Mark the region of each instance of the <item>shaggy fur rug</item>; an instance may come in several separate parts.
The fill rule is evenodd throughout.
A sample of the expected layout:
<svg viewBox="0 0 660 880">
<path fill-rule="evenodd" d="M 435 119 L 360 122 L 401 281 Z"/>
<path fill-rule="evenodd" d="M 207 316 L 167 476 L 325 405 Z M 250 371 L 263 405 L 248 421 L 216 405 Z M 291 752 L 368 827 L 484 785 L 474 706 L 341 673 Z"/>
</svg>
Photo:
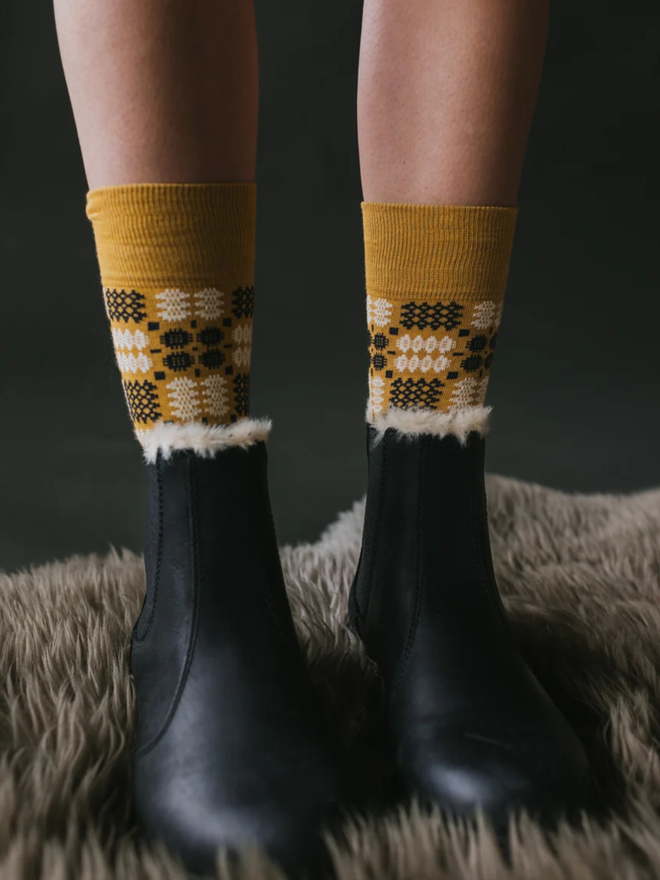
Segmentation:
<svg viewBox="0 0 660 880">
<path fill-rule="evenodd" d="M 372 807 L 351 818 L 341 839 L 331 844 L 339 880 L 500 880 L 518 878 L 613 878 L 635 880 L 660 876 L 660 489 L 627 496 L 572 496 L 505 478 L 489 477 L 489 511 L 496 570 L 517 637 L 532 667 L 585 741 L 598 780 L 602 810 L 576 827 L 563 826 L 547 837 L 525 817 L 512 825 L 508 858 L 501 854 L 485 822 L 471 827 L 446 824 L 441 815 L 424 813 L 414 805 L 387 805 L 383 800 L 390 769 L 378 722 L 379 678 L 345 624 L 347 593 L 358 555 L 362 505 L 339 517 L 316 544 L 283 548 L 282 558 L 296 620 L 307 649 L 311 671 L 336 722 L 364 788 L 374 796 Z M 145 846 L 132 821 L 129 775 L 133 696 L 127 670 L 130 629 L 139 609 L 144 586 L 141 558 L 126 551 L 104 557 L 78 557 L 0 578 L 0 878 L 10 880 L 111 880 L 173 880 L 186 875 L 162 847 Z M 260 853 L 248 853 L 238 866 L 219 858 L 219 876 L 239 880 L 266 880 L 280 875 Z"/>
</svg>

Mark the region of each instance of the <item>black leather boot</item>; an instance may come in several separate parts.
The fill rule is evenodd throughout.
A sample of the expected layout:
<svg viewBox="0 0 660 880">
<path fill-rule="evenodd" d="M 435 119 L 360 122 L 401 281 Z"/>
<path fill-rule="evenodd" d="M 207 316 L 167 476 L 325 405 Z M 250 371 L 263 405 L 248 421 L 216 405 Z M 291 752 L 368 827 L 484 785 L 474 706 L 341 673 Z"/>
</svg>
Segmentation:
<svg viewBox="0 0 660 880">
<path fill-rule="evenodd" d="M 268 493 L 266 448 L 262 441 L 248 448 L 230 447 L 207 459 L 188 451 L 177 451 L 165 462 L 161 455 L 148 467 L 149 507 L 145 558 L 147 579 L 146 599 L 132 635 L 131 658 L 137 705 L 137 738 L 134 759 L 134 795 L 137 820 L 147 836 L 163 840 L 195 875 L 213 874 L 217 847 L 223 846 L 235 851 L 258 844 L 288 871 L 296 875 L 325 857 L 319 834 L 324 821 L 334 818 L 343 794 L 341 760 L 309 680 L 293 626 L 281 570 Z"/>
<path fill-rule="evenodd" d="M 373 660 L 381 667 L 387 697 L 390 731 L 399 777 L 405 790 L 456 815 L 471 814 L 480 806 L 500 833 L 505 831 L 510 810 L 522 807 L 542 820 L 571 814 L 588 804 L 589 776 L 586 754 L 571 728 L 524 662 L 511 634 L 495 580 L 489 540 L 484 479 L 484 438 L 472 430 L 463 446 L 455 436 L 403 436 L 390 427 L 380 441 L 370 426 L 368 491 L 362 549 L 350 599 L 350 618 Z"/>
</svg>

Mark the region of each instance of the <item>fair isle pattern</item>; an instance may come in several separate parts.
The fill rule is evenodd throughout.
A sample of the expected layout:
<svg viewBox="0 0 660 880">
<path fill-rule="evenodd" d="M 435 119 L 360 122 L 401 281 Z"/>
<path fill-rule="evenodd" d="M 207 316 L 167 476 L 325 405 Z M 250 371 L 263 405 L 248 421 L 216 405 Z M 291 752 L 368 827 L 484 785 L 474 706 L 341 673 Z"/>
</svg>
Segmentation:
<svg viewBox="0 0 660 880">
<path fill-rule="evenodd" d="M 419 409 L 449 412 L 467 407 L 480 406 L 484 402 L 502 308 L 502 301 L 491 299 L 472 300 L 450 296 L 420 299 L 367 296 L 367 319 L 370 339 L 369 400 L 369 417 L 372 421 L 386 413 L 392 407 L 403 410 Z"/>
<path fill-rule="evenodd" d="M 139 435 L 156 423 L 184 423 L 193 421 L 210 425 L 233 423 L 248 415 L 253 305 L 253 287 L 247 286 L 224 291 L 215 288 L 183 289 L 172 287 L 161 289 L 124 289 L 104 287 L 104 302 L 110 322 L 117 363 L 121 372 L 125 395 L 135 429 Z"/>
</svg>

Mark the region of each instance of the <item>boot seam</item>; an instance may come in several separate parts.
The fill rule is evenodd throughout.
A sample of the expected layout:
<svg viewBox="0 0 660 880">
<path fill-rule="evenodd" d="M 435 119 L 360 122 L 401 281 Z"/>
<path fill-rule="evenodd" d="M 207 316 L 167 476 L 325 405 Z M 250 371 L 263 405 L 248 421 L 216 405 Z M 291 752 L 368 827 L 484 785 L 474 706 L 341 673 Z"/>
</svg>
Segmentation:
<svg viewBox="0 0 660 880">
<path fill-rule="evenodd" d="M 154 583 L 152 593 L 153 597 L 146 626 L 143 632 L 135 636 L 135 640 L 136 644 L 141 645 L 147 638 L 151 631 L 153 625 L 158 597 L 162 563 L 163 541 L 163 501 L 162 478 L 162 459 L 159 455 L 156 465 L 158 500 L 158 528 L 157 541 L 156 568 L 154 575 Z"/>
<path fill-rule="evenodd" d="M 415 516 L 415 575 L 414 580 L 415 597 L 413 605 L 413 611 L 408 634 L 403 654 L 397 666 L 391 693 L 392 700 L 399 690 L 417 637 L 424 591 L 422 586 L 421 561 L 422 534 L 421 523 L 422 497 L 424 482 L 424 473 L 426 465 L 426 457 L 427 445 L 426 438 L 423 438 L 420 445 L 420 462 L 417 483 L 417 498 Z"/>
<path fill-rule="evenodd" d="M 381 477 L 378 488 L 378 495 L 374 528 L 372 539 L 375 545 L 377 541 L 382 517 L 382 512 L 384 504 L 385 487 L 388 471 L 388 459 L 389 447 L 391 439 L 391 436 L 383 438 Z M 370 568 L 364 600 L 364 607 L 361 611 L 359 604 L 356 590 L 356 604 L 360 613 L 361 619 L 366 620 L 371 602 L 376 565 L 376 548 L 374 545 L 372 564 Z"/>
<path fill-rule="evenodd" d="M 273 601 L 272 592 L 272 585 L 267 564 L 264 568 L 263 559 L 261 563 L 263 577 L 261 587 L 261 591 L 276 631 L 282 643 L 287 650 L 295 650 L 295 645 L 292 645 L 285 630 L 286 628 L 278 613 Z M 281 561 L 279 552 L 276 548 L 273 561 L 277 568 L 277 573 L 281 577 L 281 582 L 278 586 L 282 587 L 284 591 L 284 599 L 290 608 L 290 603 L 288 593 L 281 569 Z M 267 499 L 267 522 L 273 532 L 276 536 L 276 528 L 269 493 Z M 296 641 L 299 645 L 297 630 L 292 618 L 293 631 Z M 277 537 L 275 542 L 277 547 Z"/>
<path fill-rule="evenodd" d="M 471 531 L 472 543 L 475 553 L 477 565 L 482 585 L 489 600 L 501 622 L 503 622 L 508 630 L 508 622 L 494 596 L 488 579 L 483 568 L 481 554 L 485 548 L 480 546 L 480 542 L 477 539 L 475 523 L 476 517 L 476 480 L 472 478 L 470 492 L 470 509 Z M 479 479 L 484 478 L 480 472 Z M 488 526 L 486 523 L 487 535 L 488 537 Z M 497 590 L 496 581 L 495 586 Z"/>
<path fill-rule="evenodd" d="M 362 617 L 357 600 L 357 591 L 356 586 L 360 570 L 362 556 L 361 552 L 357 564 L 356 571 L 353 583 L 349 592 L 348 603 L 348 625 L 352 627 L 358 636 L 362 639 Z"/>
<path fill-rule="evenodd" d="M 193 587 L 193 613 L 189 642 L 183 669 L 180 674 L 170 707 L 159 731 L 150 742 L 136 750 L 135 757 L 142 757 L 151 752 L 165 735 L 174 717 L 184 690 L 195 653 L 198 631 L 199 607 L 199 548 L 197 498 L 196 483 L 194 463 L 189 458 L 185 464 L 188 471 L 189 521 L 189 528 L 192 547 L 193 575 L 192 579 Z"/>
</svg>

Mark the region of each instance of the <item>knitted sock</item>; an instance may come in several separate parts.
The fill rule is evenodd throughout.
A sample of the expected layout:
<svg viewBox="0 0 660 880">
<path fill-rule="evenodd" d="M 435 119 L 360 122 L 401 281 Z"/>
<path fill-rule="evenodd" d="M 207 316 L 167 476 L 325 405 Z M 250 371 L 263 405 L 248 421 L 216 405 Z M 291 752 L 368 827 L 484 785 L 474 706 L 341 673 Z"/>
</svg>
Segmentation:
<svg viewBox="0 0 660 880">
<path fill-rule="evenodd" d="M 368 421 L 382 420 L 393 409 L 448 413 L 483 405 L 499 326 L 517 212 L 516 208 L 363 203 L 368 326 L 370 335 L 370 359 Z"/>
<path fill-rule="evenodd" d="M 256 183 L 220 183 L 216 184 L 140 184 L 102 188 L 87 193 L 87 214 L 93 224 L 105 303 L 126 399 L 137 437 L 146 449 L 152 433 L 165 425 L 227 426 L 248 415 L 253 304 L 256 209 Z"/>
</svg>

